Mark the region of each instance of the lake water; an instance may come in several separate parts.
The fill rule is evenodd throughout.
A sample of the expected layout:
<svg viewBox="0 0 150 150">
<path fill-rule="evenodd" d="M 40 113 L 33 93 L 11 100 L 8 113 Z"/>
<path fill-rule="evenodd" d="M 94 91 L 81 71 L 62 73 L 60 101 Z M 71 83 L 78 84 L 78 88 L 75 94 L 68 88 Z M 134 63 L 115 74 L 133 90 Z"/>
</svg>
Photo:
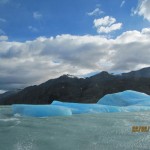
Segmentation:
<svg viewBox="0 0 150 150">
<path fill-rule="evenodd" d="M 150 150 L 150 132 L 132 132 L 132 126 L 150 126 L 150 112 L 114 113 L 107 113 L 76 115 L 64 117 L 51 117 L 41 118 L 27 117 L 13 116 L 11 111 L 11 107 L 5 106 L 0 106 L 0 150 Z"/>
</svg>

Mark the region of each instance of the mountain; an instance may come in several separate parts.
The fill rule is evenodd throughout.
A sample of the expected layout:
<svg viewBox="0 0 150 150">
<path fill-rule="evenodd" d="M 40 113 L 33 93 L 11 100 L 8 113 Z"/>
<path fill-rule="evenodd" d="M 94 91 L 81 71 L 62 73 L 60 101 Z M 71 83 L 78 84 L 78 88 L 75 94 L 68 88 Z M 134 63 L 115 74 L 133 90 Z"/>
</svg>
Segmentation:
<svg viewBox="0 0 150 150">
<path fill-rule="evenodd" d="M 109 72 L 104 71 L 91 77 L 85 78 L 79 78 L 69 75 L 65 75 L 61 76 L 58 78 L 49 80 L 46 82 L 39 85 L 36 85 L 28 87 L 16 93 L 14 93 L 2 98 L 4 100 L 0 100 L 0 104 L 7 105 L 16 103 L 33 104 L 48 104 L 52 102 L 54 100 L 58 100 L 71 102 L 90 103 L 95 103 L 102 97 L 107 94 L 111 93 L 120 92 L 126 90 L 133 90 L 150 94 L 150 67 L 146 68 L 144 68 L 140 70 L 134 71 L 132 71 L 128 73 L 124 73 L 120 75 L 115 75 L 107 73 Z"/>
<path fill-rule="evenodd" d="M 0 94 L 0 100 L 1 102 L 5 100 L 7 98 L 11 96 L 16 94 L 22 90 L 18 89 L 16 90 L 8 91 L 2 94 Z"/>
<path fill-rule="evenodd" d="M 123 73 L 122 75 L 125 77 L 132 77 L 136 78 L 134 77 L 139 78 L 145 77 L 146 78 L 150 78 L 150 67 L 146 67 L 148 68 L 144 68 L 140 70 L 136 71 L 132 71 L 128 73 Z"/>
</svg>

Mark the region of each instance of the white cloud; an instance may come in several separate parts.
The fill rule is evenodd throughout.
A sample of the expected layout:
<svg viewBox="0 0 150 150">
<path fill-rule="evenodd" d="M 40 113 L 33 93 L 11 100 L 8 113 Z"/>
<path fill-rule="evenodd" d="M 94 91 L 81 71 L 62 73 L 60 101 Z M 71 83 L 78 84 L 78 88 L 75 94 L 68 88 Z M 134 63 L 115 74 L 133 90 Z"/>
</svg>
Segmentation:
<svg viewBox="0 0 150 150">
<path fill-rule="evenodd" d="M 108 16 L 103 17 L 105 18 L 95 19 L 94 22 L 95 27 L 102 26 L 109 26 L 117 21 L 116 20 L 116 19 L 112 17 Z"/>
<path fill-rule="evenodd" d="M 2 18 L 0 18 L 0 22 L 6 22 L 6 20 Z"/>
<path fill-rule="evenodd" d="M 132 15 L 138 14 L 139 16 L 143 16 L 144 18 L 145 19 L 149 21 L 150 21 L 150 0 L 139 0 L 139 1 L 138 5 L 136 9 L 132 9 Z"/>
<path fill-rule="evenodd" d="M 122 27 L 122 23 L 118 23 L 114 24 L 108 27 L 102 26 L 100 26 L 97 30 L 98 33 L 109 33 L 116 30 L 120 29 Z"/>
<path fill-rule="evenodd" d="M 121 7 L 123 7 L 125 3 L 125 0 L 123 0 L 120 6 Z"/>
<path fill-rule="evenodd" d="M 42 14 L 39 12 L 33 12 L 33 18 L 38 20 L 42 18 Z"/>
<path fill-rule="evenodd" d="M 8 37 L 3 35 L 0 36 L 0 41 L 7 41 L 8 39 Z"/>
<path fill-rule="evenodd" d="M 109 33 L 113 31 L 121 29 L 122 25 L 122 23 L 116 23 L 116 19 L 112 17 L 108 16 L 103 17 L 105 18 L 96 19 L 93 21 L 94 25 L 94 26 L 97 30 L 98 33 Z"/>
<path fill-rule="evenodd" d="M 101 10 L 99 9 L 101 8 L 97 8 L 92 11 L 87 13 L 87 15 L 92 16 L 97 16 L 102 14 L 104 12 Z"/>
<path fill-rule="evenodd" d="M 2 94 L 6 92 L 7 91 L 1 90 L 0 89 L 0 94 Z"/>
<path fill-rule="evenodd" d="M 32 26 L 28 26 L 28 29 L 33 32 L 38 32 L 38 29 L 37 28 Z"/>
<path fill-rule="evenodd" d="M 99 36 L 87 35 L 81 36 L 65 34 L 47 38 L 45 37 L 40 37 L 32 41 L 18 42 L 1 41 L 0 44 L 0 89 L 7 90 L 11 88 L 19 88 L 27 86 L 33 84 L 37 84 L 45 81 L 51 78 L 57 77 L 63 74 L 83 75 L 92 72 L 97 72 L 102 70 L 119 72 L 122 71 L 128 71 L 138 69 L 142 66 L 142 67 L 150 65 L 150 41 L 149 43 L 150 35 L 150 28 L 145 28 L 140 31 L 135 30 L 122 33 L 122 34 L 114 39 Z"/>
<path fill-rule="evenodd" d="M 149 57 L 150 53 L 150 45 L 149 41 L 150 35 L 150 28 L 145 28 L 147 29 L 144 29 L 140 32 L 135 30 L 133 31 L 128 31 L 119 36 L 115 39 L 115 44 L 113 44 L 113 48 L 115 52 L 115 54 L 111 59 L 114 64 L 114 68 L 113 66 L 112 69 L 121 70 L 130 70 L 139 69 L 139 67 L 150 66 L 150 61 Z"/>
</svg>

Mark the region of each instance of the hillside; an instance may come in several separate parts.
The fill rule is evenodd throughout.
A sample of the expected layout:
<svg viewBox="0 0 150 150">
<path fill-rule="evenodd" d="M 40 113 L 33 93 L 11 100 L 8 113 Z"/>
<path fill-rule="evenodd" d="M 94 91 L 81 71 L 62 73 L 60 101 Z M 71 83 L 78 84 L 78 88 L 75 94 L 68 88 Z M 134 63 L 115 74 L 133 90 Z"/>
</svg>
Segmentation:
<svg viewBox="0 0 150 150">
<path fill-rule="evenodd" d="M 133 90 L 150 94 L 150 67 L 136 71 L 133 71 L 128 73 L 124 73 L 120 75 L 114 75 L 104 71 L 91 77 L 87 78 L 81 78 L 73 77 L 69 75 L 64 75 L 58 78 L 49 80 L 46 82 L 39 85 L 31 86 L 24 89 L 16 93 L 14 93 L 2 98 L 1 99 L 2 95 L 0 97 L 0 104 L 3 105 L 7 105 L 16 103 L 33 104 L 46 104 L 50 103 L 54 100 L 68 101 L 71 102 L 89 103 L 93 103 L 97 102 L 100 98 L 107 94 L 111 93 L 120 92 L 126 90 Z"/>
</svg>

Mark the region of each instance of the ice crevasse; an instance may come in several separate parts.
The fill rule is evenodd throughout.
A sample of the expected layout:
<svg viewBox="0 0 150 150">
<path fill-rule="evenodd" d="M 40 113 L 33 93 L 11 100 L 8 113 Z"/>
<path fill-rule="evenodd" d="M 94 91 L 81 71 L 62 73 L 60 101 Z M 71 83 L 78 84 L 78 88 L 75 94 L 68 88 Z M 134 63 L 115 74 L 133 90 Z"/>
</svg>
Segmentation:
<svg viewBox="0 0 150 150">
<path fill-rule="evenodd" d="M 53 101 L 52 104 L 48 105 L 34 105 L 16 104 L 12 105 L 13 114 L 19 114 L 23 116 L 43 117 L 50 116 L 69 116 L 73 114 L 93 113 L 97 113 L 110 112 L 108 113 L 115 112 L 125 112 L 144 111 L 150 111 L 150 96 L 144 93 L 139 92 L 130 90 L 129 90 L 121 92 L 112 94 L 108 94 L 101 98 L 97 103 L 93 104 L 72 103 L 66 102 L 56 101 L 58 100 Z"/>
</svg>

